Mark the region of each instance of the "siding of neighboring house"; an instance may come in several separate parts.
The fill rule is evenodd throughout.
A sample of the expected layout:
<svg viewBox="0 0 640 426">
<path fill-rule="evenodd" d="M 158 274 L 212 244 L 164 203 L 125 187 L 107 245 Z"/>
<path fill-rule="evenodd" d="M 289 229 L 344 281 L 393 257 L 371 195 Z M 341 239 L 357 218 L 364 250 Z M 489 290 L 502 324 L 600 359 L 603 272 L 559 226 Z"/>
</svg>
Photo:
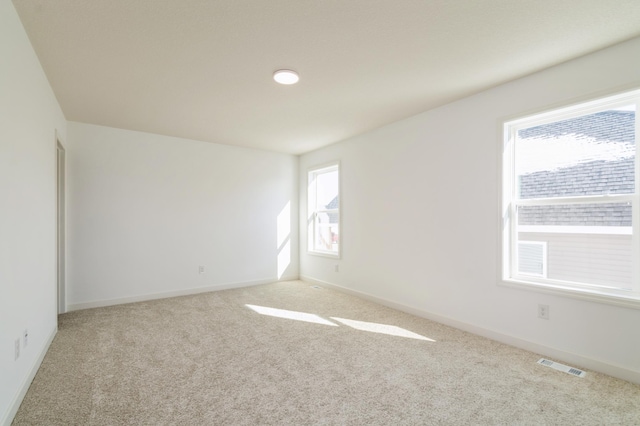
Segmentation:
<svg viewBox="0 0 640 426">
<path fill-rule="evenodd" d="M 623 288 L 630 288 L 632 281 L 632 239 L 630 235 L 590 234 L 528 233 L 519 233 L 519 241 L 547 241 L 547 277 L 553 279 L 580 282 L 596 285 Z"/>
<path fill-rule="evenodd" d="M 628 203 L 580 204 L 520 207 L 518 211 L 518 226 L 526 226 L 527 232 L 518 233 L 518 241 L 539 241 L 547 243 L 547 259 L 541 259 L 540 251 L 523 250 L 521 260 L 526 267 L 540 261 L 546 261 L 546 278 L 621 288 L 630 288 L 632 267 L 632 244 L 630 232 L 624 236 L 623 228 L 629 231 L 632 224 L 632 207 Z M 633 193 L 635 188 L 635 157 L 626 157 L 607 161 L 597 160 L 551 170 L 538 171 L 520 175 L 520 196 L 525 199 Z M 631 153 L 635 144 L 635 111 L 606 111 L 529 128 L 518 131 L 519 138 L 535 138 L 544 140 L 573 135 L 578 138 L 584 137 L 591 138 L 604 144 L 610 141 L 629 146 Z M 548 232 L 550 227 L 573 227 L 570 233 Z M 591 233 L 595 226 L 599 228 L 599 233 Z"/>
</svg>

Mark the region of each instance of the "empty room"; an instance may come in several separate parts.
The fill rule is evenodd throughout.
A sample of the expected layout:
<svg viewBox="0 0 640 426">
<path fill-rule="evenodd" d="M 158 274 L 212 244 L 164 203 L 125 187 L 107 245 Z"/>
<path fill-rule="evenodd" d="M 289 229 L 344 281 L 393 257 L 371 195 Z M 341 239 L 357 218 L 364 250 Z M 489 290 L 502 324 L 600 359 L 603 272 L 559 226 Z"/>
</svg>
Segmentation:
<svg viewBox="0 0 640 426">
<path fill-rule="evenodd" d="M 127 0 L 0 0 L 0 425 L 402 425 L 640 425 L 640 175 L 636 144 L 640 129 L 640 4 L 635 0 L 337 1 Z"/>
</svg>

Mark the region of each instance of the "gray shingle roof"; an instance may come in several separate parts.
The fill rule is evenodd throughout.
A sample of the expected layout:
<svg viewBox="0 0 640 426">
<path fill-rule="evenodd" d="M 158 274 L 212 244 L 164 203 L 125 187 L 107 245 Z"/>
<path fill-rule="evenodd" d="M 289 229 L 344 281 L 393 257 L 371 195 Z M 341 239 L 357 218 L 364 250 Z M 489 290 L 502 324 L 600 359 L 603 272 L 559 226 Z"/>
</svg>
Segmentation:
<svg viewBox="0 0 640 426">
<path fill-rule="evenodd" d="M 594 161 L 552 171 L 542 171 L 520 176 L 520 197 L 526 199 L 533 198 L 578 196 L 634 193 L 635 163 L 633 157 L 620 160 L 612 161 Z"/>
<path fill-rule="evenodd" d="M 325 207 L 327 209 L 335 209 L 339 208 L 339 196 L 335 196 Z"/>
<path fill-rule="evenodd" d="M 339 207 L 339 196 L 335 196 L 325 207 L 327 209 L 338 209 Z M 339 221 L 339 214 L 337 213 L 330 212 L 329 214 L 328 212 L 329 219 L 329 223 L 338 223 Z"/>
<path fill-rule="evenodd" d="M 518 221 L 519 225 L 548 226 L 632 226 L 631 210 L 631 206 L 620 203 L 608 203 L 605 204 L 565 205 L 543 206 L 523 206 L 518 209 L 519 214 Z"/>
<path fill-rule="evenodd" d="M 612 140 L 630 143 L 635 143 L 635 111 L 609 110 L 556 122 L 523 129 L 518 132 L 519 138 L 546 137 L 555 137 L 570 134 L 576 134 L 600 140 Z"/>
<path fill-rule="evenodd" d="M 609 161 L 597 160 L 549 171 L 538 171 L 520 176 L 520 195 L 524 199 L 540 198 L 633 193 L 635 184 L 635 166 L 634 157 Z M 590 137 L 597 140 L 623 142 L 631 145 L 635 145 L 635 111 L 606 111 L 602 112 L 520 130 L 518 136 L 522 138 L 552 138 L 572 134 Z M 595 226 L 631 226 L 631 205 L 617 203 L 604 204 L 546 206 L 531 206 L 519 208 L 519 225 Z"/>
</svg>

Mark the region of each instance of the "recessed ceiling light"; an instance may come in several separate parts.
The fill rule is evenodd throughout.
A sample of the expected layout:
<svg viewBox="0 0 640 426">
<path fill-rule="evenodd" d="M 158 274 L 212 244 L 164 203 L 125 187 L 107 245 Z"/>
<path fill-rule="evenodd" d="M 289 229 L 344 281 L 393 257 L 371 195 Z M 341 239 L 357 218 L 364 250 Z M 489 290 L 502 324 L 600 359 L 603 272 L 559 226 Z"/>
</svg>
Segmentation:
<svg viewBox="0 0 640 426">
<path fill-rule="evenodd" d="M 283 70 L 278 70 L 274 73 L 273 77 L 275 81 L 281 84 L 288 85 L 294 84 L 299 81 L 299 77 L 296 72 L 292 70 L 282 69 Z"/>
</svg>

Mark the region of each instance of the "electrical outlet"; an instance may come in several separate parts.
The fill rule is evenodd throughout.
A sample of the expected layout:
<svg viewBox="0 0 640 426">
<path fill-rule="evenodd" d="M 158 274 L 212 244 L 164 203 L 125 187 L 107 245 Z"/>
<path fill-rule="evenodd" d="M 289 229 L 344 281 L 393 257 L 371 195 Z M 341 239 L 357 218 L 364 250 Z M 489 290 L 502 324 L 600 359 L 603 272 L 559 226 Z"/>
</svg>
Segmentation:
<svg viewBox="0 0 640 426">
<path fill-rule="evenodd" d="M 203 274 L 205 271 L 205 267 L 201 265 L 200 265 L 198 270 L 199 272 L 199 274 Z"/>
<path fill-rule="evenodd" d="M 15 342 L 15 349 L 14 360 L 16 360 L 19 358 L 20 354 L 20 339 L 16 339 Z"/>
<path fill-rule="evenodd" d="M 538 316 L 539 318 L 549 320 L 549 305 L 538 304 Z"/>
<path fill-rule="evenodd" d="M 23 347 L 26 348 L 28 344 L 28 329 L 25 329 L 23 335 Z"/>
</svg>

